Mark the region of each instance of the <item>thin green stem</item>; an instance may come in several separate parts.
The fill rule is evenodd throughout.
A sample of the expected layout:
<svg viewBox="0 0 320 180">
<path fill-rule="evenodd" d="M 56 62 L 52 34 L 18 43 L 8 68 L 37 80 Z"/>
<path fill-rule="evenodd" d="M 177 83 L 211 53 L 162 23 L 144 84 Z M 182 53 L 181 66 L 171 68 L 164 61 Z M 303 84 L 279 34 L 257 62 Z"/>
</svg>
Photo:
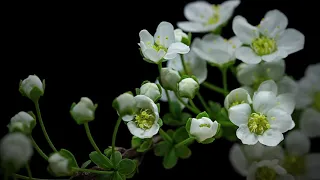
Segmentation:
<svg viewBox="0 0 320 180">
<path fill-rule="evenodd" d="M 201 111 L 194 103 L 192 99 L 189 99 L 190 105 L 199 112 L 201 112 Z"/>
<path fill-rule="evenodd" d="M 29 179 L 30 180 L 32 180 L 32 174 L 31 169 L 29 163 L 27 163 L 26 166 L 27 171 Z"/>
<path fill-rule="evenodd" d="M 199 99 L 201 103 L 204 107 L 207 113 L 208 112 L 209 114 L 210 110 L 210 109 L 206 102 L 200 93 L 199 91 L 197 94 L 196 94 Z"/>
<path fill-rule="evenodd" d="M 113 157 L 115 157 L 115 145 L 117 134 L 120 124 L 122 120 L 122 119 L 119 115 L 119 117 L 114 128 L 112 139 L 112 153 Z M 113 165 L 116 166 L 116 163 L 115 158 L 112 158 L 113 160 Z"/>
<path fill-rule="evenodd" d="M 187 69 L 184 58 L 184 55 L 180 54 L 180 57 L 183 68 L 185 73 L 187 74 Z"/>
<path fill-rule="evenodd" d="M 215 91 L 224 95 L 228 94 L 228 92 L 221 88 L 215 85 L 208 82 L 203 82 L 202 85 L 207 88 L 211 90 Z"/>
<path fill-rule="evenodd" d="M 88 123 L 84 123 L 86 133 L 89 140 L 91 144 L 95 150 L 96 151 L 100 154 L 102 154 L 102 153 L 96 144 L 91 134 L 90 129 Z"/>
<path fill-rule="evenodd" d="M 35 106 L 36 110 L 36 111 L 40 125 L 46 139 L 49 144 L 49 145 L 52 149 L 54 152 L 58 152 L 57 150 L 51 141 L 45 128 L 42 118 L 40 109 L 39 104 L 39 102 L 38 101 L 34 101 Z"/>
<path fill-rule="evenodd" d="M 178 100 L 186 107 L 191 111 L 196 114 L 198 114 L 202 111 L 199 111 L 196 109 L 190 106 L 190 105 L 183 101 L 183 100 L 175 91 L 175 94 Z"/>
<path fill-rule="evenodd" d="M 72 170 L 75 172 L 85 172 L 97 174 L 111 174 L 115 172 L 112 171 L 101 171 L 97 170 L 87 169 L 77 168 L 73 167 Z"/>
<path fill-rule="evenodd" d="M 161 128 L 159 130 L 160 135 L 164 138 L 164 140 L 168 141 L 172 143 L 173 141 L 171 137 Z"/>
<path fill-rule="evenodd" d="M 190 137 L 186 139 L 175 145 L 175 148 L 178 148 L 182 146 L 193 142 L 194 140 L 195 139 Z"/>
<path fill-rule="evenodd" d="M 221 68 L 222 75 L 223 81 L 223 88 L 225 92 L 228 92 L 227 81 L 227 72 L 228 68 L 226 66 L 225 68 Z"/>
<path fill-rule="evenodd" d="M 33 146 L 39 154 L 39 155 L 45 159 L 47 161 L 48 160 L 48 156 L 45 154 L 37 144 L 31 135 L 29 137 L 31 141 Z"/>
<path fill-rule="evenodd" d="M 26 180 L 30 180 L 30 178 L 29 177 L 17 174 L 12 175 L 15 177 L 13 178 L 16 178 Z M 33 178 L 31 179 L 34 180 L 50 180 L 48 179 L 34 178 Z M 52 180 L 54 180 L 53 178 Z"/>
</svg>

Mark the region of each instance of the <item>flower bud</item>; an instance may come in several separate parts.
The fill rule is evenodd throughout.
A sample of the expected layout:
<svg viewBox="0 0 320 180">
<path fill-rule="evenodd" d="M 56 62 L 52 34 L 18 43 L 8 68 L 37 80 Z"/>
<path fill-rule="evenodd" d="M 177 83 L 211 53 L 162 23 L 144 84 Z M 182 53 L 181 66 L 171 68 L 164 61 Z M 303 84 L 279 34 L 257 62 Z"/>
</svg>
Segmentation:
<svg viewBox="0 0 320 180">
<path fill-rule="evenodd" d="M 68 158 L 67 158 L 63 156 L 59 153 L 53 153 L 49 158 L 48 160 L 49 164 L 49 168 L 52 173 L 56 176 L 58 177 L 61 176 L 69 176 L 71 174 L 71 170 L 69 166 L 69 162 Z"/>
<path fill-rule="evenodd" d="M 193 99 L 198 91 L 199 89 L 199 83 L 195 80 L 192 78 L 184 78 L 186 79 L 182 79 L 178 84 L 178 92 L 181 97 L 190 98 L 188 99 Z"/>
<path fill-rule="evenodd" d="M 158 84 L 148 82 L 146 83 L 145 83 L 141 86 L 140 91 L 140 95 L 144 95 L 148 97 L 154 101 L 155 102 L 161 98 L 162 91 L 161 88 Z"/>
<path fill-rule="evenodd" d="M 30 159 L 33 154 L 33 148 L 30 140 L 27 136 L 22 133 L 18 132 L 14 132 L 8 134 L 4 136 L 0 142 L 0 153 L 1 165 L 6 171 L 7 172 L 12 173 L 16 172 L 21 168 L 26 165 L 26 164 Z"/>
<path fill-rule="evenodd" d="M 200 119 L 194 118 L 191 119 L 190 130 L 190 135 L 194 136 L 197 140 L 198 142 L 202 142 L 208 139 L 213 138 L 216 134 L 218 130 L 219 125 L 216 120 L 213 123 L 213 121 L 207 117 L 201 117 Z"/>
<path fill-rule="evenodd" d="M 92 101 L 88 98 L 86 97 L 82 97 L 78 103 L 78 104 L 73 103 L 70 112 L 74 120 L 80 125 L 91 121 L 94 120 L 95 116 L 95 111 L 97 107 L 97 105 L 94 105 Z"/>
<path fill-rule="evenodd" d="M 226 97 L 224 101 L 224 107 L 228 110 L 232 107 L 237 105 L 245 103 L 250 104 L 252 103 L 252 100 L 249 93 L 246 89 L 242 88 L 238 88 L 233 90 L 226 96 Z"/>
<path fill-rule="evenodd" d="M 23 133 L 26 134 L 31 134 L 32 131 L 36 124 L 36 120 L 35 117 L 32 112 L 29 113 L 21 111 L 22 112 L 20 112 L 11 118 L 10 123 L 8 126 L 10 132 L 14 132 L 18 131 Z"/>
<path fill-rule="evenodd" d="M 35 75 L 29 75 L 28 78 L 24 79 L 20 84 L 19 91 L 20 91 L 22 95 L 27 97 L 33 101 L 38 101 L 41 95 L 42 97 L 44 93 L 44 82 L 40 82 L 42 81 Z"/>
<path fill-rule="evenodd" d="M 188 35 L 180 29 L 176 29 L 174 30 L 175 40 L 177 42 L 182 42 L 189 46 L 190 45 L 190 41 Z"/>
<path fill-rule="evenodd" d="M 170 68 L 162 68 L 160 73 L 160 77 L 161 81 L 159 81 L 163 84 L 161 84 L 164 89 L 175 91 L 177 90 L 177 83 L 180 81 L 181 77 L 178 72 Z"/>
<path fill-rule="evenodd" d="M 136 112 L 136 101 L 131 93 L 127 92 L 120 95 L 113 101 L 112 105 L 114 109 L 116 109 L 119 115 L 120 116 L 121 116 L 124 121 L 129 121 L 133 119 Z"/>
</svg>

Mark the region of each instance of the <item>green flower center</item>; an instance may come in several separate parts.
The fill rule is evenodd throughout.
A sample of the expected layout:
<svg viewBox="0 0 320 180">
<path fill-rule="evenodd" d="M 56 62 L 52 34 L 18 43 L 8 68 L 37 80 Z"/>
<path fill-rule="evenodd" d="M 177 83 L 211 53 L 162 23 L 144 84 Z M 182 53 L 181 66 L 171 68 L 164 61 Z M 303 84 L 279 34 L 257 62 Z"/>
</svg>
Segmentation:
<svg viewBox="0 0 320 180">
<path fill-rule="evenodd" d="M 218 23 L 218 22 L 220 18 L 220 9 L 219 5 L 212 5 L 212 8 L 214 11 L 213 15 L 211 16 L 205 24 L 206 25 L 212 25 Z M 204 18 L 204 16 L 202 15 L 199 17 Z"/>
<path fill-rule="evenodd" d="M 251 133 L 254 133 L 258 135 L 262 135 L 264 132 L 270 128 L 270 125 L 268 121 L 266 116 L 260 113 L 252 113 L 250 116 L 248 123 L 248 127 Z"/>
<path fill-rule="evenodd" d="M 306 170 L 305 163 L 305 158 L 304 156 L 300 156 L 286 155 L 284 159 L 283 167 L 287 170 L 288 173 L 294 176 L 296 176 L 305 174 Z"/>
<path fill-rule="evenodd" d="M 252 43 L 252 47 L 256 54 L 258 54 L 260 56 L 267 55 L 272 53 L 276 51 L 277 49 L 277 45 L 275 40 L 271 38 L 269 38 L 265 36 L 261 36 L 258 38 L 254 39 Z"/>
<path fill-rule="evenodd" d="M 315 98 L 314 96 L 315 99 L 313 105 L 312 105 L 314 109 L 315 109 L 320 112 L 320 91 L 315 93 Z"/>
<path fill-rule="evenodd" d="M 230 108 L 237 105 L 245 103 L 245 101 L 237 101 L 233 102 L 230 106 Z"/>
<path fill-rule="evenodd" d="M 205 127 L 210 128 L 212 126 L 209 124 L 200 124 L 199 127 Z"/>
<path fill-rule="evenodd" d="M 256 180 L 275 180 L 277 176 L 276 172 L 274 172 L 276 171 L 268 167 L 261 167 L 257 169 L 255 174 Z"/>
<path fill-rule="evenodd" d="M 141 109 L 139 113 L 136 115 L 135 120 L 136 125 L 140 128 L 146 130 L 151 128 L 155 121 L 155 117 L 153 113 L 150 109 Z"/>
</svg>

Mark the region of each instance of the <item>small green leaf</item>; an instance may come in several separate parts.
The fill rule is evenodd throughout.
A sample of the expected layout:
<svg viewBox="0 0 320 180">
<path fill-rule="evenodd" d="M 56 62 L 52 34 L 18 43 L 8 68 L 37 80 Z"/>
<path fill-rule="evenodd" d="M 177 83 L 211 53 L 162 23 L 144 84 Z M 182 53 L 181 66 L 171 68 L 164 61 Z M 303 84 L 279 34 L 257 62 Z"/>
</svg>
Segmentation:
<svg viewBox="0 0 320 180">
<path fill-rule="evenodd" d="M 137 150 L 137 152 L 144 152 L 150 149 L 152 145 L 153 141 L 152 142 L 152 138 L 148 138 L 150 139 L 144 139 L 144 140 L 140 146 Z"/>
<path fill-rule="evenodd" d="M 122 158 L 122 156 L 120 152 L 119 151 L 115 151 L 114 154 L 111 154 L 110 160 L 113 164 L 114 161 L 116 166 L 115 169 L 117 167 Z"/>
<path fill-rule="evenodd" d="M 98 166 L 102 168 L 109 169 L 111 169 L 113 167 L 112 163 L 109 158 L 95 151 L 94 151 L 90 153 L 89 156 L 92 162 L 93 162 Z"/>
<path fill-rule="evenodd" d="M 113 179 L 111 180 L 126 180 L 126 179 L 125 175 L 118 173 L 120 172 L 115 172 L 113 175 Z"/>
<path fill-rule="evenodd" d="M 135 136 L 133 136 L 131 142 L 131 147 L 133 148 L 137 148 L 141 145 L 143 140 Z"/>
<path fill-rule="evenodd" d="M 119 173 L 126 175 L 128 175 L 135 171 L 136 167 L 136 163 L 133 160 L 129 159 L 124 159 L 120 161 L 119 166 L 119 170 L 118 168 Z"/>
<path fill-rule="evenodd" d="M 181 122 L 174 117 L 171 113 L 168 113 L 164 115 L 163 118 L 163 123 L 170 126 L 180 126 L 180 124 L 183 124 Z"/>
<path fill-rule="evenodd" d="M 234 126 L 232 127 L 223 128 L 222 126 L 223 133 L 223 137 L 229 141 L 233 141 L 232 142 L 237 141 L 237 139 L 238 139 L 236 135 L 236 131 L 238 127 L 236 126 Z"/>
<path fill-rule="evenodd" d="M 188 119 L 192 117 L 193 116 L 189 113 L 182 112 L 181 114 L 181 118 L 180 118 L 182 123 L 183 123 L 184 126 L 188 120 Z"/>
<path fill-rule="evenodd" d="M 172 136 L 167 132 L 169 132 L 171 131 L 169 130 L 166 132 L 162 131 L 159 131 L 160 136 L 166 141 L 171 142 L 172 142 L 172 138 L 174 132 L 173 130 Z"/>
<path fill-rule="evenodd" d="M 81 167 L 83 169 L 84 169 L 93 161 L 90 160 L 88 160 L 82 164 Z"/>
<path fill-rule="evenodd" d="M 209 116 L 206 111 L 199 113 L 196 117 L 196 119 L 202 119 L 200 118 L 205 117 L 209 118 Z"/>
<path fill-rule="evenodd" d="M 171 144 L 170 144 L 166 141 L 163 141 L 159 142 L 159 143 L 155 145 L 154 150 L 155 155 L 158 156 L 165 156 L 165 154 L 167 154 L 171 148 Z"/>
<path fill-rule="evenodd" d="M 169 152 L 169 153 L 164 156 L 163 163 L 164 168 L 169 169 L 173 168 L 177 163 L 178 159 L 178 158 L 175 153 L 175 149 L 173 147 Z"/>
<path fill-rule="evenodd" d="M 59 151 L 61 155 L 69 159 L 70 163 L 69 165 L 70 167 L 74 167 L 79 168 L 79 167 L 75 158 L 73 154 L 69 151 L 65 149 L 62 149 Z"/>
<path fill-rule="evenodd" d="M 172 138 L 173 138 L 174 132 L 174 130 L 170 129 L 168 131 L 167 129 L 167 134 Z"/>
<path fill-rule="evenodd" d="M 181 146 L 177 148 L 175 148 L 175 152 L 178 157 L 182 159 L 186 159 L 190 157 L 191 155 L 191 151 L 187 146 L 183 145 L 184 146 Z"/>
<path fill-rule="evenodd" d="M 192 118 L 189 118 L 186 124 L 186 128 L 185 126 L 187 132 L 190 134 L 190 129 Z"/>
<path fill-rule="evenodd" d="M 217 119 L 217 114 L 219 114 L 221 110 L 221 105 L 218 103 L 211 101 L 208 102 L 211 112 L 212 112 L 212 113 L 210 117 L 213 119 Z"/>
<path fill-rule="evenodd" d="M 112 151 L 112 146 L 109 146 L 108 148 L 104 150 L 104 154 L 109 158 L 110 158 Z"/>
<path fill-rule="evenodd" d="M 182 142 L 184 140 L 188 138 L 189 138 L 189 136 L 188 132 L 187 132 L 185 127 L 183 127 L 185 126 L 181 127 L 175 131 L 173 138 L 176 143 Z"/>
<path fill-rule="evenodd" d="M 161 118 L 159 118 L 158 123 L 161 128 L 163 126 L 163 122 Z"/>
<path fill-rule="evenodd" d="M 212 143 L 215 139 L 216 138 L 209 138 L 201 142 L 203 144 L 208 144 Z"/>
<path fill-rule="evenodd" d="M 175 118 L 179 119 L 182 111 L 180 103 L 175 101 L 171 101 L 170 105 L 169 106 L 170 111 Z"/>
</svg>

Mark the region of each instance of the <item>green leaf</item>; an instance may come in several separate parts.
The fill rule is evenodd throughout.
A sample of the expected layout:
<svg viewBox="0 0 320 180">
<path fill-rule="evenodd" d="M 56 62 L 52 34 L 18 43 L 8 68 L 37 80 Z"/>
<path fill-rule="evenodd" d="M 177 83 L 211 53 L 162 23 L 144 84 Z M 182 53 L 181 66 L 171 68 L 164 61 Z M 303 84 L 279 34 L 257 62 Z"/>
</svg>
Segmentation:
<svg viewBox="0 0 320 180">
<path fill-rule="evenodd" d="M 113 180 L 113 174 L 97 174 L 96 176 L 96 180 Z"/>
<path fill-rule="evenodd" d="M 234 126 L 232 127 L 223 128 L 222 126 L 223 133 L 223 137 L 229 141 L 233 141 L 232 142 L 237 141 L 237 139 L 238 139 L 236 135 L 236 131 L 238 127 L 236 126 Z"/>
<path fill-rule="evenodd" d="M 124 159 L 120 161 L 119 166 L 119 170 L 118 168 L 119 173 L 126 175 L 128 175 L 135 171 L 136 167 L 136 163 L 133 160 L 129 159 Z"/>
<path fill-rule="evenodd" d="M 170 126 L 179 126 L 183 124 L 182 122 L 181 122 L 172 115 L 172 113 L 168 113 L 164 115 L 163 118 L 163 123 Z"/>
<path fill-rule="evenodd" d="M 199 113 L 196 117 L 196 119 L 202 119 L 200 118 L 205 117 L 209 118 L 209 116 L 206 111 Z"/>
<path fill-rule="evenodd" d="M 212 143 L 215 139 L 216 138 L 209 138 L 205 140 L 199 143 L 205 144 L 209 144 Z"/>
<path fill-rule="evenodd" d="M 159 142 L 159 143 L 155 145 L 154 150 L 155 155 L 158 156 L 165 156 L 165 154 L 167 154 L 171 148 L 172 145 L 166 141 L 163 141 Z"/>
<path fill-rule="evenodd" d="M 131 147 L 133 148 L 137 148 L 141 145 L 143 140 L 135 136 L 133 136 L 131 142 Z"/>
<path fill-rule="evenodd" d="M 104 150 L 104 154 L 109 158 L 110 158 L 112 151 L 112 146 L 109 146 L 108 148 Z"/>
<path fill-rule="evenodd" d="M 158 123 L 161 128 L 163 126 L 163 122 L 161 118 L 159 118 Z"/>
<path fill-rule="evenodd" d="M 176 143 L 182 142 L 184 140 L 188 138 L 189 138 L 189 136 L 188 132 L 187 132 L 185 127 L 183 127 L 185 126 L 181 127 L 175 131 L 173 138 Z"/>
<path fill-rule="evenodd" d="M 169 169 L 173 168 L 177 163 L 178 159 L 178 158 L 175 153 L 175 149 L 173 147 L 169 152 L 169 153 L 164 156 L 163 163 L 164 168 Z"/>
<path fill-rule="evenodd" d="M 74 167 L 79 168 L 79 167 L 75 158 L 73 154 L 69 151 L 65 149 L 61 149 L 59 152 L 62 156 L 67 158 L 67 160 L 68 158 L 70 163 L 69 164 L 70 167 Z"/>
<path fill-rule="evenodd" d="M 186 124 L 186 128 L 185 126 L 187 132 L 188 132 L 189 135 L 190 133 L 190 129 L 192 118 L 189 118 Z"/>
<path fill-rule="evenodd" d="M 153 141 L 152 142 L 152 138 L 147 138 L 149 139 L 144 139 L 144 140 L 140 146 L 137 150 L 137 152 L 144 152 L 150 149 L 152 145 Z"/>
<path fill-rule="evenodd" d="M 173 138 L 174 132 L 174 130 L 170 129 L 168 131 L 167 129 L 167 134 L 172 138 Z"/>
<path fill-rule="evenodd" d="M 183 124 L 184 125 L 185 125 L 189 118 L 193 117 L 192 116 L 190 113 L 182 112 L 181 114 L 181 118 L 180 119 Z"/>
<path fill-rule="evenodd" d="M 119 151 L 115 151 L 114 154 L 111 154 L 110 160 L 113 164 L 114 160 L 115 162 L 116 167 L 115 168 L 117 167 L 122 158 L 122 155 Z"/>
<path fill-rule="evenodd" d="M 182 111 L 180 103 L 175 101 L 171 101 L 170 105 L 169 106 L 170 111 L 175 118 L 179 119 Z"/>
<path fill-rule="evenodd" d="M 93 161 L 90 160 L 88 160 L 82 164 L 81 167 L 83 169 L 84 169 Z"/>
<path fill-rule="evenodd" d="M 184 146 L 181 146 L 177 148 L 175 148 L 175 150 L 176 156 L 182 159 L 186 159 L 190 157 L 191 155 L 191 151 L 187 146 L 183 145 Z"/>
<path fill-rule="evenodd" d="M 171 142 L 172 142 L 172 137 L 174 132 L 173 130 L 172 135 L 167 132 L 171 132 L 170 131 L 169 129 L 166 133 L 163 131 L 159 131 L 160 136 L 166 141 Z"/>
<path fill-rule="evenodd" d="M 111 169 L 113 167 L 112 163 L 109 158 L 95 151 L 94 151 L 90 153 L 89 156 L 92 162 L 93 162 L 98 166 L 102 168 L 109 169 Z"/>
<path fill-rule="evenodd" d="M 221 109 L 221 105 L 218 103 L 211 101 L 208 102 L 211 112 L 212 112 L 210 115 L 211 118 L 213 119 L 217 119 L 217 114 L 220 114 Z"/>
<path fill-rule="evenodd" d="M 113 175 L 113 179 L 111 180 L 126 180 L 126 179 L 125 175 L 118 173 L 120 172 L 115 172 Z"/>
</svg>

